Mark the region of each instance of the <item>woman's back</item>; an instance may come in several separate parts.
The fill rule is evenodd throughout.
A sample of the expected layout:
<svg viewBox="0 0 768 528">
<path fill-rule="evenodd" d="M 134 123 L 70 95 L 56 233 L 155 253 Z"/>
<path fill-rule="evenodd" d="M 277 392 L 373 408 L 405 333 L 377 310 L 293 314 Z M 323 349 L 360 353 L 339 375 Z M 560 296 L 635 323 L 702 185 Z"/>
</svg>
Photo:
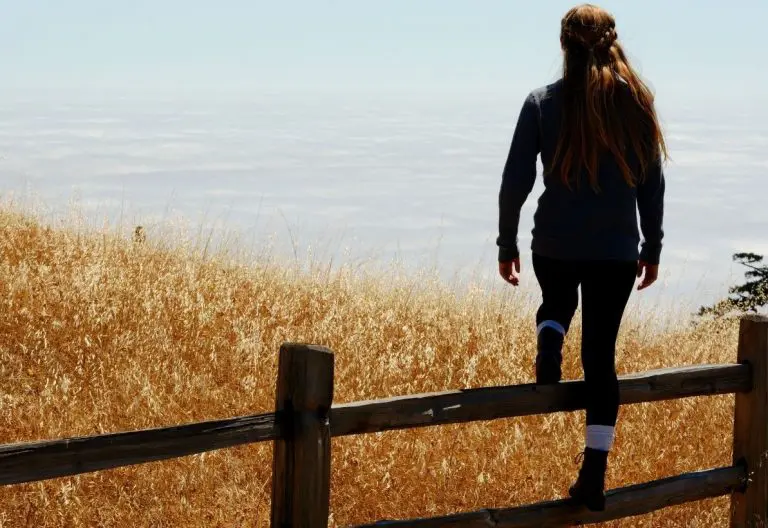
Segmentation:
<svg viewBox="0 0 768 528">
<path fill-rule="evenodd" d="M 508 261 L 518 257 L 517 236 L 520 209 L 533 187 L 536 175 L 536 159 L 540 154 L 544 170 L 545 189 L 534 217 L 532 250 L 542 255 L 567 260 L 609 259 L 614 260 L 637 260 L 657 265 L 661 251 L 664 183 L 662 160 L 666 151 L 650 91 L 631 67 L 618 40 L 613 17 L 602 9 L 587 4 L 569 11 L 562 20 L 561 40 L 564 56 L 563 76 L 559 81 L 531 92 L 523 104 L 503 174 L 499 200 L 499 261 Z M 639 252 L 640 230 L 645 239 Z M 638 209 L 641 221 L 640 229 L 637 224 Z"/>
<path fill-rule="evenodd" d="M 639 257 L 637 248 L 640 238 L 637 222 L 638 194 L 643 207 L 648 206 L 649 196 L 659 195 L 663 181 L 660 164 L 655 164 L 645 170 L 645 178 L 635 186 L 628 185 L 614 155 L 609 151 L 602 152 L 598 160 L 594 186 L 590 184 L 588 171 L 583 167 L 573 182 L 567 183 L 556 172 L 555 159 L 563 124 L 563 80 L 533 91 L 529 97 L 536 114 L 537 130 L 530 133 L 538 136 L 539 149 L 544 172 L 545 189 L 540 198 L 534 219 L 533 250 L 545 256 L 577 260 L 598 259 L 632 260 Z M 634 152 L 629 151 L 626 162 L 634 174 L 638 174 L 643 170 Z M 654 210 L 646 217 L 661 228 L 662 203 L 649 207 Z M 649 237 L 660 241 L 662 232 Z M 655 253 L 657 248 L 647 247 Z M 654 255 L 645 255 L 652 260 Z"/>
</svg>

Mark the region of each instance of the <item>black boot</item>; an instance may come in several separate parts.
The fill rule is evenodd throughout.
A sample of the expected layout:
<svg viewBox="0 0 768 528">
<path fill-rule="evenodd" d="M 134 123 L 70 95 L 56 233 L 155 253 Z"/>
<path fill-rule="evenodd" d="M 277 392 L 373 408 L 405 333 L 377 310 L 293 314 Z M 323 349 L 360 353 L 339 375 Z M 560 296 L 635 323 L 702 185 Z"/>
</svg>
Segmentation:
<svg viewBox="0 0 768 528">
<path fill-rule="evenodd" d="M 553 328 L 545 327 L 540 332 L 537 339 L 536 374 L 536 384 L 550 384 L 560 382 L 562 375 L 561 369 L 562 357 L 562 349 L 564 340 L 564 336 L 559 332 Z"/>
<path fill-rule="evenodd" d="M 586 448 L 583 454 L 583 462 L 576 483 L 569 489 L 569 493 L 572 498 L 592 511 L 605 511 L 605 477 L 607 462 L 608 452 L 589 448 Z"/>
</svg>

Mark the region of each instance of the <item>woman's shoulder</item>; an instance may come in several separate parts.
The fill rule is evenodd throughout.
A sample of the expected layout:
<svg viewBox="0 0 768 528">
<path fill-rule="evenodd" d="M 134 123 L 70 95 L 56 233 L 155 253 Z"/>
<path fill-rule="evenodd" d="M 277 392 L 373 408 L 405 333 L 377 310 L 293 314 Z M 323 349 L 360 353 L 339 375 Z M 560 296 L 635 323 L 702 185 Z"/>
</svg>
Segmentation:
<svg viewBox="0 0 768 528">
<path fill-rule="evenodd" d="M 547 99 L 553 98 L 556 94 L 560 92 L 562 88 L 562 79 L 558 79 L 557 81 L 537 88 L 530 92 L 529 97 L 538 104 Z"/>
</svg>

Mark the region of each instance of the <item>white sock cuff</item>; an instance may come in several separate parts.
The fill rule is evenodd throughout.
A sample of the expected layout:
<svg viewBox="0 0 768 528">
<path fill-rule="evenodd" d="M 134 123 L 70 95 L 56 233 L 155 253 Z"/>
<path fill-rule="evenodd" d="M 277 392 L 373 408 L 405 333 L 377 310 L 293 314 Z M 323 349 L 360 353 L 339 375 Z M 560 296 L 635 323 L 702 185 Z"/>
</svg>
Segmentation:
<svg viewBox="0 0 768 528">
<path fill-rule="evenodd" d="M 602 425 L 589 425 L 587 429 L 586 447 L 593 449 L 604 451 L 610 451 L 615 439 L 615 427 Z"/>
<path fill-rule="evenodd" d="M 565 329 L 561 324 L 556 321 L 552 320 L 545 320 L 537 326 L 536 335 L 538 336 L 544 328 L 551 328 L 557 331 L 565 337 L 566 332 Z"/>
</svg>

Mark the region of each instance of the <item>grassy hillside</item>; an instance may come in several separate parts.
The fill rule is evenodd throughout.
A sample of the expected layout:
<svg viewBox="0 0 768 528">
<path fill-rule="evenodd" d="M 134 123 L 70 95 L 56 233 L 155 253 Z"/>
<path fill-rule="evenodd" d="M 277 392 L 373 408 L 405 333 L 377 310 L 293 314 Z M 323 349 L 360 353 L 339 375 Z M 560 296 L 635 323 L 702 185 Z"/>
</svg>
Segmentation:
<svg viewBox="0 0 768 528">
<path fill-rule="evenodd" d="M 2 443 L 119 431 L 271 411 L 273 405 L 277 350 L 283 341 L 313 342 L 336 351 L 336 402 L 410 393 L 532 381 L 534 299 L 512 290 L 502 294 L 475 290 L 459 296 L 429 277 L 319 269 L 303 272 L 265 258 L 245 266 L 164 240 L 161 245 L 151 237 L 141 245 L 111 234 L 42 226 L 34 217 L 0 208 L 0 439 Z M 333 444 L 332 517 L 334 527 L 386 518 L 432 515 L 477 508 L 510 506 L 563 496 L 578 467 L 574 460 L 583 443 L 583 413 L 563 414 L 336 439 Z M 9 527 L 178 526 L 268 526 L 271 446 L 259 444 L 165 462 L 0 489 L 0 525 Z M 730 463 L 733 397 L 721 396 L 625 407 L 621 410 L 616 449 L 610 465 L 609 486 L 613 487 Z M 727 322 L 698 331 L 684 326 L 654 336 L 649 318 L 630 314 L 619 341 L 620 372 L 735 359 L 736 327 Z M 726 527 L 728 499 L 716 499 L 609 525 L 613 526 Z M 580 377 L 578 324 L 567 341 L 565 376 Z"/>
</svg>

